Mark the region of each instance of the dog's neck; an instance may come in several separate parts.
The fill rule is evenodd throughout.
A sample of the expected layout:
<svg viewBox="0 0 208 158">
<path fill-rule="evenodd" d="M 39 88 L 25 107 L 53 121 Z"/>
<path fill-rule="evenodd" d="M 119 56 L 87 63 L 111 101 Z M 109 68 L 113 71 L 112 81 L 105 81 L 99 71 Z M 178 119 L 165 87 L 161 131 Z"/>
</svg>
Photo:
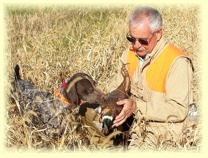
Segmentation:
<svg viewBox="0 0 208 158">
<path fill-rule="evenodd" d="M 63 83 L 59 85 L 57 89 L 56 87 L 54 90 L 54 96 L 60 100 L 64 105 L 72 106 L 72 105 L 68 100 L 65 96 L 64 98 L 63 92 L 66 87 L 69 80 L 69 78 L 68 78 L 62 82 Z"/>
</svg>

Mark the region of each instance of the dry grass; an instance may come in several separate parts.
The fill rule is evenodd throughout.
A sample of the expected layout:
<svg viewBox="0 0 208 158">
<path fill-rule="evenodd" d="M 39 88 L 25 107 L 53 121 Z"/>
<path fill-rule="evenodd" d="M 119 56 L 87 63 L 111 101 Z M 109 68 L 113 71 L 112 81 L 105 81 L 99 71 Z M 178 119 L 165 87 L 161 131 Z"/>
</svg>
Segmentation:
<svg viewBox="0 0 208 158">
<path fill-rule="evenodd" d="M 39 89 L 51 92 L 61 81 L 62 77 L 60 73 L 64 74 L 65 78 L 77 72 L 85 72 L 92 76 L 98 83 L 98 87 L 107 93 L 107 86 L 110 82 L 114 74 L 116 74 L 119 57 L 130 45 L 125 37 L 128 30 L 127 17 L 135 6 L 105 7 L 96 7 L 96 8 L 76 6 L 39 8 L 41 7 L 30 8 L 7 7 L 6 21 L 7 33 L 8 38 L 6 48 L 8 80 L 7 90 L 8 98 L 6 104 L 7 114 L 6 147 L 9 149 L 36 149 L 41 150 L 45 149 L 64 150 L 80 150 L 85 151 L 89 149 L 100 150 L 98 145 L 90 143 L 85 127 L 79 125 L 81 124 L 74 119 L 73 113 L 66 118 L 67 129 L 61 138 L 49 139 L 43 136 L 40 129 L 29 129 L 25 123 L 27 120 L 27 114 L 20 116 L 18 109 L 18 101 L 15 103 L 11 101 L 10 87 L 10 83 L 13 79 L 13 68 L 15 64 L 21 65 L 23 78 L 30 81 Z M 200 8 L 196 6 L 154 6 L 161 11 L 164 19 L 164 37 L 176 45 L 191 56 L 195 67 L 194 82 L 193 88 L 194 92 L 194 101 L 198 104 L 200 109 L 200 67 L 199 62 L 200 58 L 199 31 L 200 22 L 199 15 Z M 162 144 L 154 149 L 161 150 L 171 147 L 187 150 L 192 149 L 199 150 L 200 146 L 200 131 L 198 126 L 195 133 L 188 132 L 194 140 L 195 144 L 191 145 L 187 142 L 181 145 L 169 145 L 168 147 Z M 165 138 L 160 138 L 162 143 Z M 148 149 L 148 146 L 143 148 Z"/>
</svg>

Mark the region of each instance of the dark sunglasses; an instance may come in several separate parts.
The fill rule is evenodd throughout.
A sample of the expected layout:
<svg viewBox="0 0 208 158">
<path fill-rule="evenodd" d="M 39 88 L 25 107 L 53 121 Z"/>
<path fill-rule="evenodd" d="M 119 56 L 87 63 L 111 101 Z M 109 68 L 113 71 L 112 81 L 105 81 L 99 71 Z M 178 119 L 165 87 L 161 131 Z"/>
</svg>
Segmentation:
<svg viewBox="0 0 208 158">
<path fill-rule="evenodd" d="M 126 39 L 127 37 L 128 41 L 130 41 L 130 42 L 135 44 L 136 40 L 138 40 L 138 42 L 142 45 L 148 45 L 151 39 L 154 35 L 154 33 L 149 39 L 147 38 L 136 38 L 132 36 L 128 33 L 127 32 Z"/>
</svg>

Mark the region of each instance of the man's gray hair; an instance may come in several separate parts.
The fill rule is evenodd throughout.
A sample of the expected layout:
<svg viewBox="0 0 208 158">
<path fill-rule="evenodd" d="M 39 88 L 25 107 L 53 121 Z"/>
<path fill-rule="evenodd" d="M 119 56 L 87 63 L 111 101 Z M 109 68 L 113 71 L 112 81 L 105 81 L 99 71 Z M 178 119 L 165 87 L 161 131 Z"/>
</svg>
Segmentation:
<svg viewBox="0 0 208 158">
<path fill-rule="evenodd" d="M 153 8 L 145 6 L 144 6 L 136 8 L 130 15 L 129 18 L 129 25 L 138 26 L 139 26 L 144 18 L 144 17 L 148 17 L 149 19 L 150 24 L 150 28 L 152 32 L 153 33 L 162 28 L 162 17 L 159 11 Z"/>
</svg>

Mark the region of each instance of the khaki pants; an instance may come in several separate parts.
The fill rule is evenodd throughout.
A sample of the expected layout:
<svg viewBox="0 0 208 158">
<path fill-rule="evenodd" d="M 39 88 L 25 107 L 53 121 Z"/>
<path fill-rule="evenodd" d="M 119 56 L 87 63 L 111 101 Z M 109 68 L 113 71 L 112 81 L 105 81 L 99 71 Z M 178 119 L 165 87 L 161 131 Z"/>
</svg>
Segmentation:
<svg viewBox="0 0 208 158">
<path fill-rule="evenodd" d="M 193 122 L 185 121 L 181 123 L 161 123 L 149 122 L 141 121 L 140 123 L 134 124 L 131 133 L 131 138 L 130 143 L 128 149 L 132 150 L 139 149 L 154 149 L 163 148 L 168 149 L 168 148 L 180 146 L 187 143 L 187 141 L 192 141 L 190 137 L 187 137 L 187 132 L 194 132 L 194 128 L 196 127 L 196 122 Z"/>
</svg>

